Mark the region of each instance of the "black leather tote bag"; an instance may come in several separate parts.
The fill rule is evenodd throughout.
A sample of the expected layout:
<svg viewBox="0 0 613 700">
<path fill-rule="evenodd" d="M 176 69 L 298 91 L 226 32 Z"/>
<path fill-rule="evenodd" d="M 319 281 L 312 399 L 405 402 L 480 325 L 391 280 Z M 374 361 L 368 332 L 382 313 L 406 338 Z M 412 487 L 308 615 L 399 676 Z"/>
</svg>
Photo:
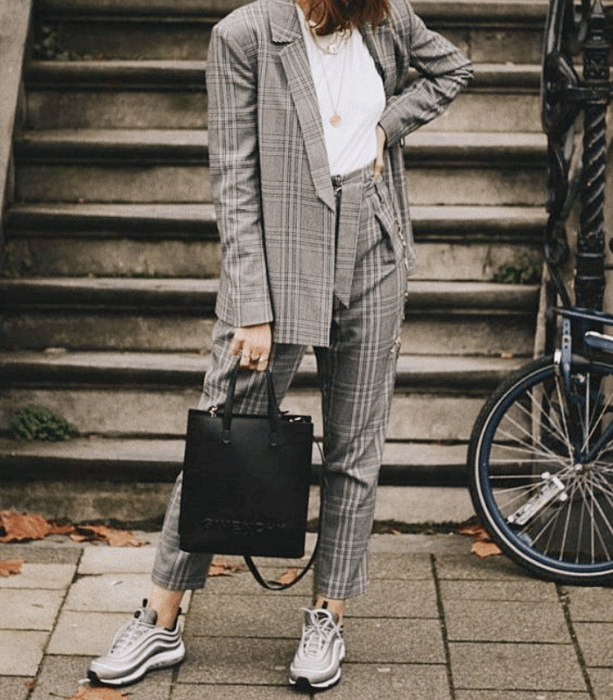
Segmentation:
<svg viewBox="0 0 613 700">
<path fill-rule="evenodd" d="M 301 558 L 304 554 L 312 455 L 313 426 L 309 416 L 281 414 L 277 405 L 271 373 L 265 372 L 268 392 L 268 416 L 233 414 L 233 408 L 238 364 L 231 378 L 227 400 L 222 408 L 210 412 L 193 409 L 189 411 L 185 455 L 180 520 L 181 547 L 184 551 L 287 558 Z"/>
</svg>

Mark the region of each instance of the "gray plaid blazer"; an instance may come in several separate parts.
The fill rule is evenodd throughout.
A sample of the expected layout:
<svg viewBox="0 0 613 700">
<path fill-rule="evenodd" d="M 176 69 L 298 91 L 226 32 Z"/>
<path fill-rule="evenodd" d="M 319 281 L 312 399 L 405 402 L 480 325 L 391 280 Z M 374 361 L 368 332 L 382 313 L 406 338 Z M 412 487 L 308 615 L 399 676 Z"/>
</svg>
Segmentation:
<svg viewBox="0 0 613 700">
<path fill-rule="evenodd" d="M 223 264 L 216 310 L 218 317 L 235 327 L 274 322 L 274 342 L 319 346 L 328 346 L 332 314 L 335 259 L 335 201 L 315 87 L 294 0 L 257 0 L 232 12 L 214 27 L 209 52 L 207 71 L 210 177 L 222 247 Z M 405 237 L 410 271 L 415 267 L 415 254 L 407 201 L 402 143 L 403 137 L 441 113 L 472 76 L 471 63 L 453 44 L 426 28 L 406 0 L 392 0 L 392 16 L 376 29 L 366 26 L 360 31 L 383 79 L 387 102 L 380 123 L 387 133 L 386 166 L 384 172 Z"/>
</svg>

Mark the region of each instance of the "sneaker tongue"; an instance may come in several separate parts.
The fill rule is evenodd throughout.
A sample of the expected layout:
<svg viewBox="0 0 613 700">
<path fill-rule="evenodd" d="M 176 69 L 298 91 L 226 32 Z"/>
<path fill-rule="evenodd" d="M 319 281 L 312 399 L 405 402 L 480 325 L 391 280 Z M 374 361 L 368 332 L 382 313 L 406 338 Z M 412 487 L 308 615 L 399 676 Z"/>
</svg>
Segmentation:
<svg viewBox="0 0 613 700">
<path fill-rule="evenodd" d="M 151 625 L 155 625 L 157 620 L 157 612 L 152 608 L 142 608 L 137 611 L 136 616 L 142 623 Z"/>
</svg>

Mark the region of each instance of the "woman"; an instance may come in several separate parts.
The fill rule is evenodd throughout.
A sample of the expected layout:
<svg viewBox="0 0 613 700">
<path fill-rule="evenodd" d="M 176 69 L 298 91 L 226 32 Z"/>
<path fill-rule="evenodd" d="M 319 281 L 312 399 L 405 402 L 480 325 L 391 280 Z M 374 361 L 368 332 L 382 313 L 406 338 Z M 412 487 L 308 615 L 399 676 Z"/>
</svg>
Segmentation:
<svg viewBox="0 0 613 700">
<path fill-rule="evenodd" d="M 305 616 L 302 636 L 289 672 L 289 682 L 324 689 L 339 681 L 345 649 L 341 630 L 346 599 L 365 592 L 368 544 L 374 515 L 375 496 L 392 394 L 407 278 L 416 265 L 404 181 L 402 138 L 440 113 L 472 76 L 470 62 L 456 47 L 426 28 L 405 0 L 258 0 L 231 13 L 212 30 L 208 69 L 210 174 L 223 255 L 211 365 L 205 379 L 200 408 L 206 409 L 224 402 L 229 375 L 237 355 L 243 368 L 237 388 L 240 413 L 266 413 L 267 399 L 261 371 L 270 368 L 279 398 L 286 392 L 308 346 L 314 347 L 322 396 L 326 468 L 316 600 Z M 181 552 L 177 541 L 180 476 L 167 512 L 153 573 L 153 587 L 147 604 L 118 632 L 108 653 L 90 663 L 91 679 L 117 686 L 137 680 L 149 670 L 181 662 L 185 653 L 177 620 L 183 591 L 203 587 L 211 557 Z"/>
</svg>

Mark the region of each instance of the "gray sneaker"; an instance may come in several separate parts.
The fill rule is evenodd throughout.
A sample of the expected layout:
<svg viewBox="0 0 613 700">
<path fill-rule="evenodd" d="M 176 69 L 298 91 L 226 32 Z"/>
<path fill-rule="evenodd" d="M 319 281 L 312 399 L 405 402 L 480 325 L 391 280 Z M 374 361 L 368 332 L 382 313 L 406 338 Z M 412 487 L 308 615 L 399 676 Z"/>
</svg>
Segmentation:
<svg viewBox="0 0 613 700">
<path fill-rule="evenodd" d="M 185 648 L 181 638 L 181 630 L 178 619 L 172 631 L 156 626 L 157 614 L 155 610 L 146 607 L 146 600 L 132 620 L 121 627 L 117 632 L 106 655 L 94 659 L 90 664 L 88 671 L 88 677 L 93 684 L 101 684 L 115 686 L 125 685 L 139 680 L 150 670 L 170 667 L 180 663 L 185 658 Z"/>
<path fill-rule="evenodd" d="M 345 648 L 342 628 L 338 623 L 338 617 L 326 609 L 305 609 L 305 620 L 303 626 L 301 639 L 289 672 L 289 681 L 291 685 L 300 685 L 313 688 L 322 689 L 329 688 L 340 680 L 341 673 L 340 665 L 345 656 Z"/>
</svg>

